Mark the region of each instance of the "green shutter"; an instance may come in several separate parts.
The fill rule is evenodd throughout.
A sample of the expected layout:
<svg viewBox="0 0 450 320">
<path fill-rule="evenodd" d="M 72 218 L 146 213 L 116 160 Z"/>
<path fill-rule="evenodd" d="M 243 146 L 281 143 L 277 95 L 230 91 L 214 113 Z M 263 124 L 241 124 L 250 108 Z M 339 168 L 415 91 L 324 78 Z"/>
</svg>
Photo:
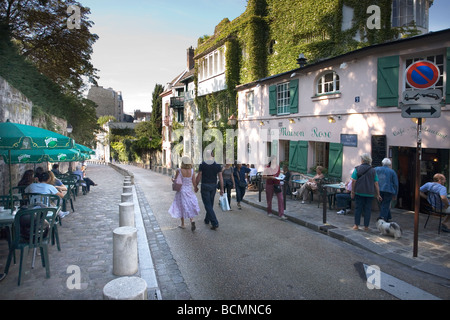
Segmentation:
<svg viewBox="0 0 450 320">
<path fill-rule="evenodd" d="M 269 87 L 269 111 L 270 115 L 276 115 L 277 113 L 277 86 L 275 85 Z"/>
<path fill-rule="evenodd" d="M 298 93 L 298 88 L 299 80 L 297 79 L 290 81 L 289 85 L 290 93 L 290 112 L 291 114 L 298 113 L 298 100 L 299 102 Z"/>
<path fill-rule="evenodd" d="M 450 48 L 447 48 L 446 57 L 446 86 L 445 84 L 446 96 L 445 94 L 446 104 L 449 105 L 450 103 Z"/>
<path fill-rule="evenodd" d="M 297 154 L 297 171 L 301 173 L 307 173 L 308 171 L 307 161 L 308 159 L 308 141 L 298 141 Z"/>
<path fill-rule="evenodd" d="M 389 107 L 393 106 L 397 107 L 399 98 L 399 73 L 400 67 L 399 60 L 399 56 L 392 56 L 388 57 L 378 58 L 378 67 L 377 90 L 377 106 L 382 107 Z"/>
<path fill-rule="evenodd" d="M 341 178 L 342 176 L 343 145 L 338 143 L 330 143 L 329 150 L 329 161 L 328 176 L 337 178 Z"/>
<path fill-rule="evenodd" d="M 292 171 L 297 171 L 297 153 L 298 145 L 297 141 L 290 141 L 289 150 L 289 170 Z"/>
</svg>

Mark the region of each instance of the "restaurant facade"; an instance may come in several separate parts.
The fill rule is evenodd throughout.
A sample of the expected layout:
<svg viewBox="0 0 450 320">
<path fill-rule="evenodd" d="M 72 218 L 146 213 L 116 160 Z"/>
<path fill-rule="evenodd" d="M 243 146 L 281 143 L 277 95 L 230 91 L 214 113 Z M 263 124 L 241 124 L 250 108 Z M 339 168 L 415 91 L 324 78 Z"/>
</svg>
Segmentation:
<svg viewBox="0 0 450 320">
<path fill-rule="evenodd" d="M 411 97 L 422 91 L 411 86 L 406 77 L 407 68 L 418 61 L 431 61 L 439 70 L 438 78 L 430 88 L 443 94 L 432 103 L 437 111 L 432 114 L 420 113 L 423 122 L 421 134 L 422 160 L 420 164 L 421 184 L 430 181 L 436 172 L 443 173 L 449 181 L 450 149 L 450 29 L 367 47 L 319 62 L 309 63 L 299 60 L 301 68 L 238 86 L 238 158 L 240 162 L 254 164 L 262 171 L 270 156 L 276 156 L 279 162 L 288 162 L 291 172 L 312 173 L 317 165 L 325 166 L 328 176 L 344 181 L 348 179 L 353 168 L 360 164 L 360 154 L 371 153 L 374 166 L 379 166 L 384 157 L 392 158 L 393 168 L 398 174 L 400 183 L 399 205 L 406 209 L 413 209 L 414 202 L 415 168 L 418 137 L 417 119 L 410 118 L 411 114 L 405 113 L 404 96 Z"/>
</svg>

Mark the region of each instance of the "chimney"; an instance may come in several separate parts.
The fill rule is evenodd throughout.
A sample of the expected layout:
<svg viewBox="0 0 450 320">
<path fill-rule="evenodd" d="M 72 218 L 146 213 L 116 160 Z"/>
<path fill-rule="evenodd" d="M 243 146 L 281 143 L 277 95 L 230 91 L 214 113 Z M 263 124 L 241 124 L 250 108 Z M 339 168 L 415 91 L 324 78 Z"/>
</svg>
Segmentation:
<svg viewBox="0 0 450 320">
<path fill-rule="evenodd" d="M 195 67 L 194 56 L 194 50 L 192 46 L 187 49 L 187 65 L 188 71 L 194 68 Z"/>
</svg>

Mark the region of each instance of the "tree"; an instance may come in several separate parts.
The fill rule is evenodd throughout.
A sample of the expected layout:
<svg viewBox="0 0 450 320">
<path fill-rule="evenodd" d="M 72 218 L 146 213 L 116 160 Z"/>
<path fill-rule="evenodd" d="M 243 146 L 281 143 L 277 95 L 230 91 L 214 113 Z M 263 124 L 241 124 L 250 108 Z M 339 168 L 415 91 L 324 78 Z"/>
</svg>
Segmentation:
<svg viewBox="0 0 450 320">
<path fill-rule="evenodd" d="M 33 63 L 39 71 L 71 93 L 77 95 L 85 86 L 83 79 L 86 78 L 94 84 L 98 78 L 97 71 L 90 62 L 93 51 L 92 47 L 99 36 L 90 33 L 89 29 L 94 23 L 86 18 L 90 13 L 90 9 L 82 6 L 79 2 L 64 0 L 0 0 L 0 22 L 8 25 L 11 36 L 18 46 L 21 54 Z M 72 18 L 79 22 L 79 27 L 69 28 Z M 71 12 L 68 6 L 74 6 L 77 11 Z"/>
<path fill-rule="evenodd" d="M 152 99 L 152 108 L 151 121 L 154 125 L 157 132 L 161 135 L 162 129 L 162 99 L 160 95 L 164 90 L 163 86 L 159 84 L 156 84 L 153 92 Z"/>
</svg>

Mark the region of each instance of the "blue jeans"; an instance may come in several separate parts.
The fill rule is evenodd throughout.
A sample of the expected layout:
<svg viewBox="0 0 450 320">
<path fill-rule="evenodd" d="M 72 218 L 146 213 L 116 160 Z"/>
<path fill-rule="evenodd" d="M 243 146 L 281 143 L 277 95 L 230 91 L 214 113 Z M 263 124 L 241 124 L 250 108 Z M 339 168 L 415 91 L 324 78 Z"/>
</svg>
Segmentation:
<svg viewBox="0 0 450 320">
<path fill-rule="evenodd" d="M 360 220 L 362 212 L 364 212 L 364 227 L 369 227 L 371 215 L 371 209 L 372 205 L 373 197 L 367 197 L 356 195 L 355 196 L 355 214 L 354 218 L 356 227 L 360 225 Z"/>
<path fill-rule="evenodd" d="M 393 195 L 392 193 L 386 192 L 381 191 L 380 194 L 382 198 L 382 201 L 380 205 L 380 218 L 382 218 L 386 221 L 392 219 L 391 212 L 390 208 Z"/>
<path fill-rule="evenodd" d="M 217 184 L 206 184 L 202 183 L 201 186 L 201 195 L 204 206 L 206 211 L 206 215 L 204 221 L 204 222 L 208 224 L 211 223 L 213 227 L 218 227 L 219 224 L 215 213 L 213 208 L 214 204 L 214 200 L 216 192 Z"/>
</svg>

